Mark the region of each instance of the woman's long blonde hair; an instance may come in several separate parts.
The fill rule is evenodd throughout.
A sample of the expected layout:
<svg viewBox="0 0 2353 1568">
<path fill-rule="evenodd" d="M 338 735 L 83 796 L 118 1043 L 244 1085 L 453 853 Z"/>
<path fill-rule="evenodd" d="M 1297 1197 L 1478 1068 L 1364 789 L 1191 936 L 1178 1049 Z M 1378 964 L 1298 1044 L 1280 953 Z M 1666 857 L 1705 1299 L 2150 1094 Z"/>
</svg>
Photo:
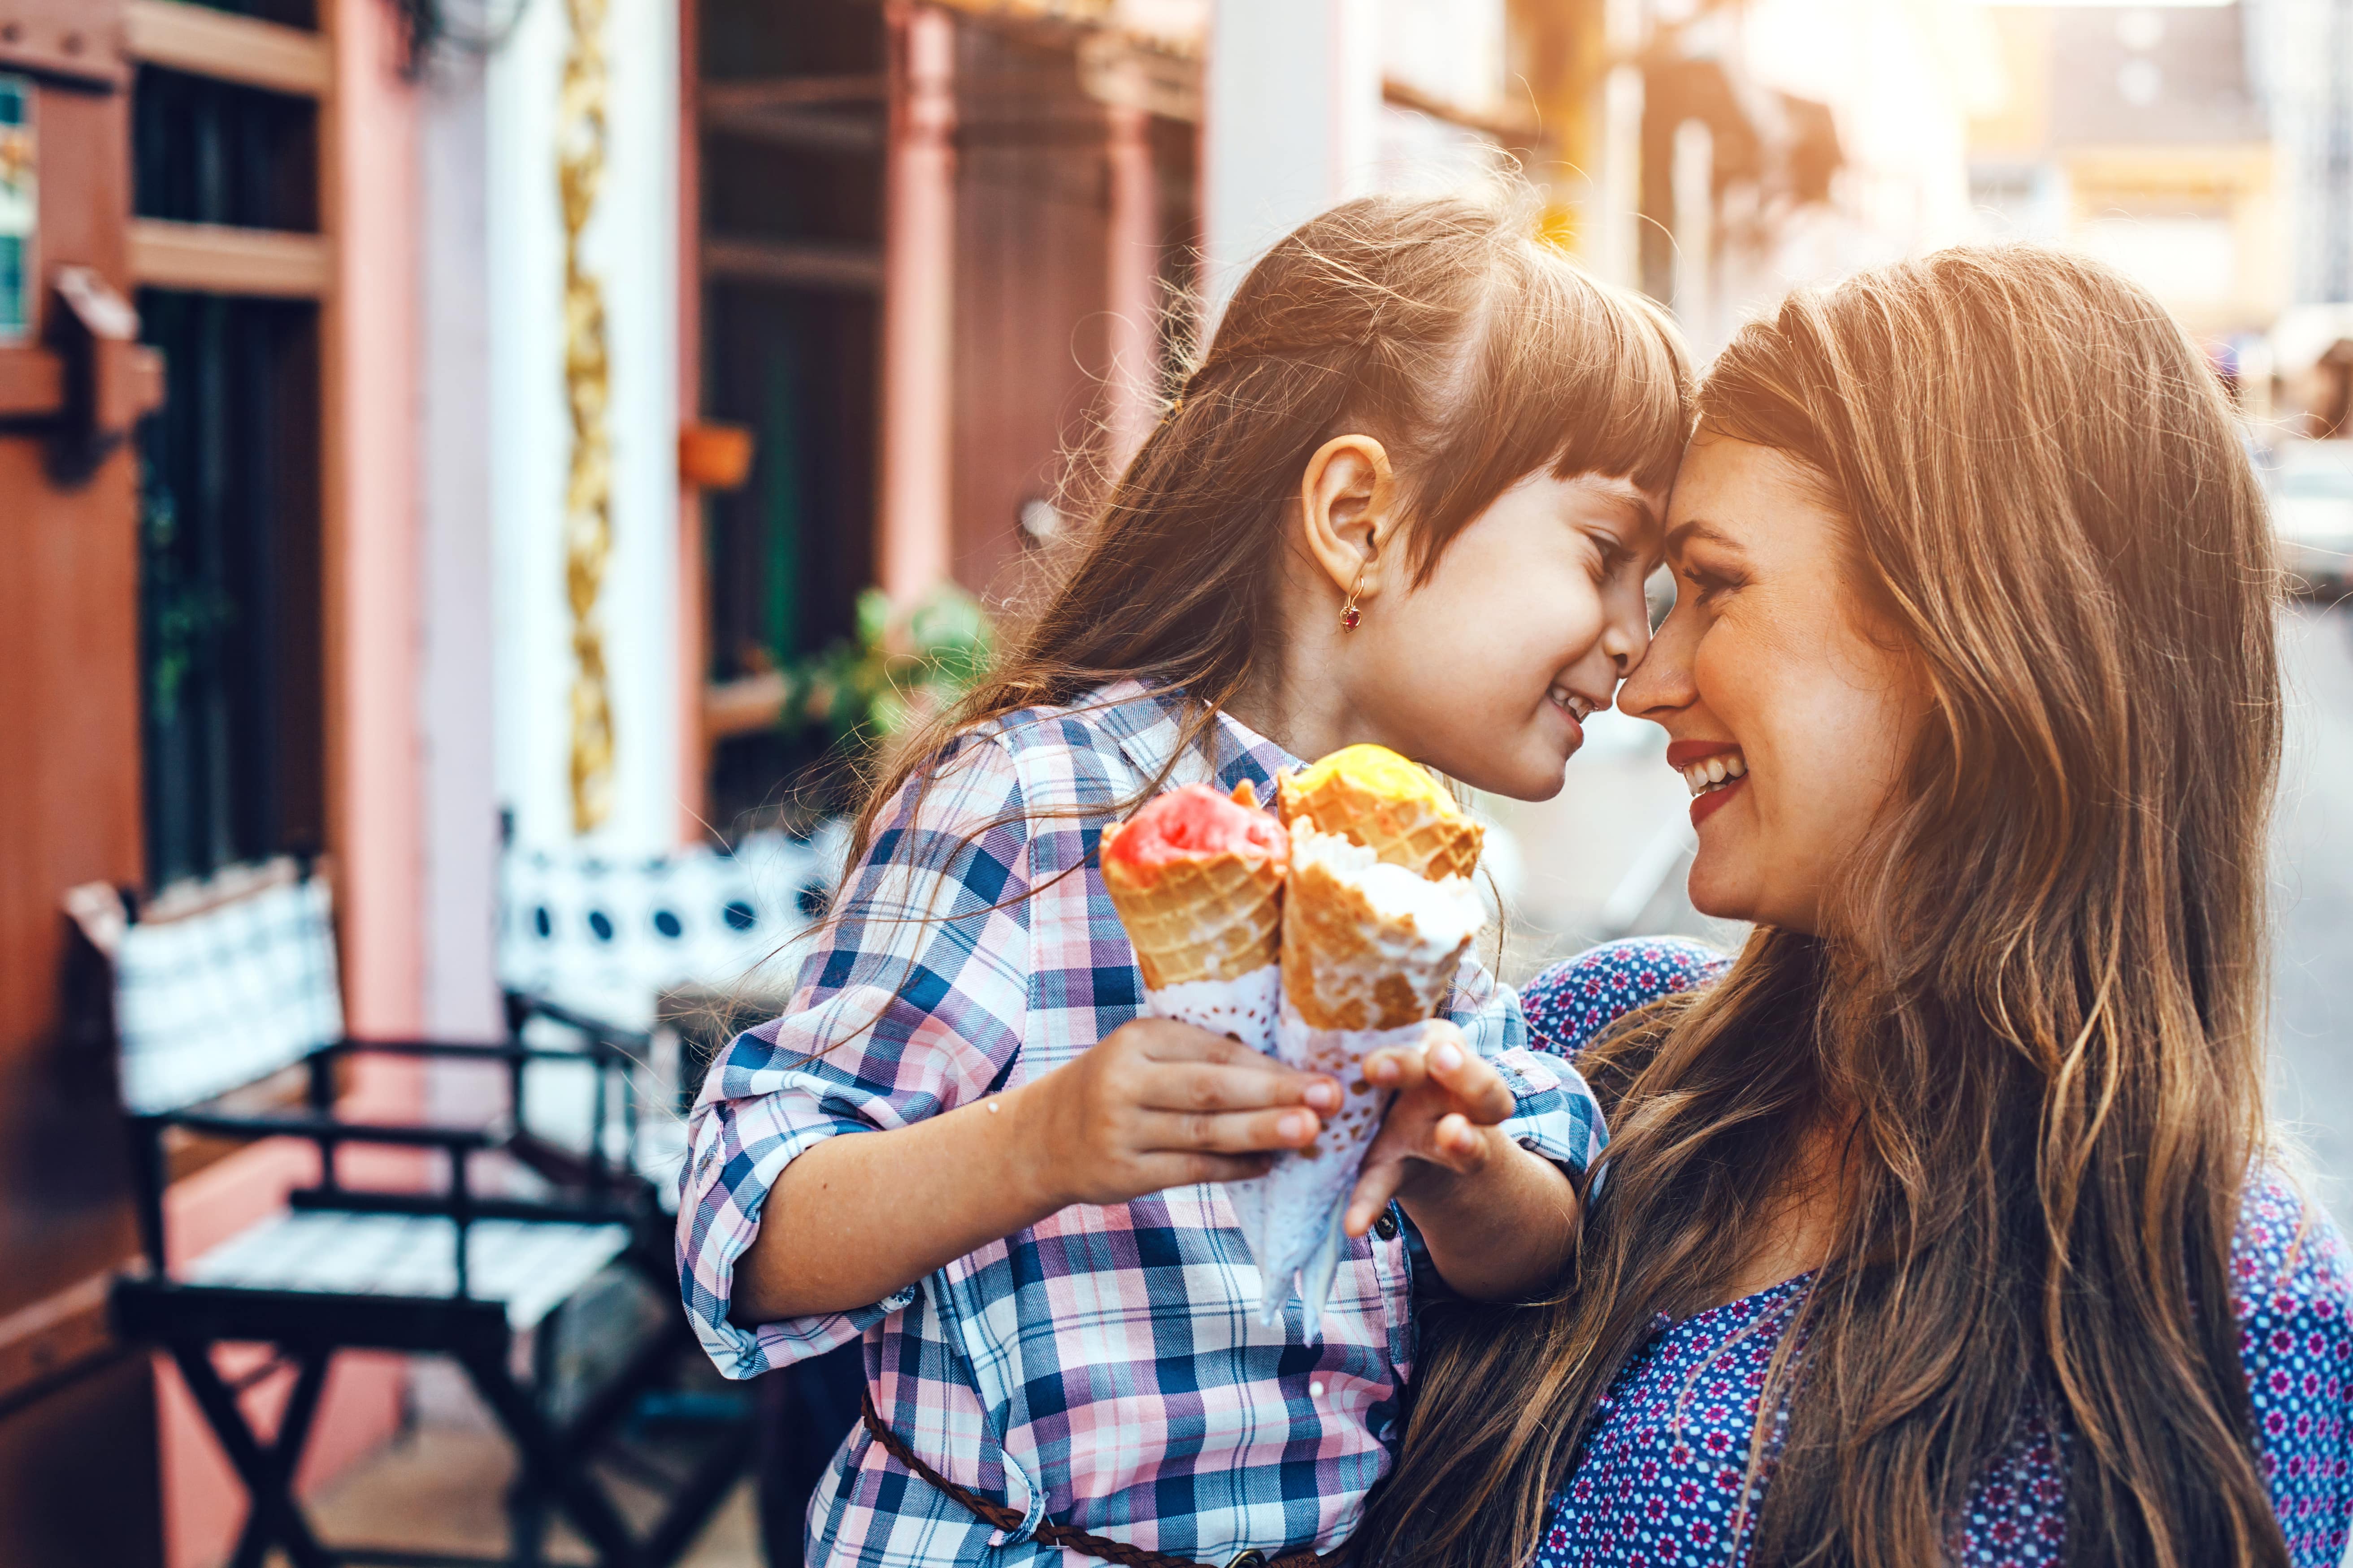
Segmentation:
<svg viewBox="0 0 2353 1568">
<path fill-rule="evenodd" d="M 1680 1316 L 1723 1300 L 1801 1139 L 1832 1104 L 1852 1110 L 1852 1196 L 1760 1405 L 1757 1563 L 1907 1567 L 1949 1560 L 1970 1484 L 2034 1420 L 2066 1433 L 2067 1559 L 2074 1564 L 2284 1564 L 2286 1552 L 2256 1466 L 2227 1265 L 2244 1177 L 2263 1149 L 2264 853 L 2283 721 L 2274 640 L 2278 584 L 2264 503 L 2232 411 L 2200 354 L 2147 293 L 2105 268 L 2038 248 L 1970 249 L 1877 270 L 1789 300 L 1738 334 L 1703 381 L 1699 430 L 1780 449 L 1815 472 L 1844 523 L 1848 581 L 1907 647 L 1934 698 L 1902 785 L 1837 885 L 1836 941 L 1759 928 L 1720 984 L 1640 1013 L 1586 1058 L 1617 1131 L 1572 1276 L 1552 1301 L 1460 1314 L 1430 1345 L 1400 1467 L 1359 1536 L 1373 1561 L 1493 1568 L 1524 1561 L 1607 1391 L 1661 1310 Z"/>
</svg>

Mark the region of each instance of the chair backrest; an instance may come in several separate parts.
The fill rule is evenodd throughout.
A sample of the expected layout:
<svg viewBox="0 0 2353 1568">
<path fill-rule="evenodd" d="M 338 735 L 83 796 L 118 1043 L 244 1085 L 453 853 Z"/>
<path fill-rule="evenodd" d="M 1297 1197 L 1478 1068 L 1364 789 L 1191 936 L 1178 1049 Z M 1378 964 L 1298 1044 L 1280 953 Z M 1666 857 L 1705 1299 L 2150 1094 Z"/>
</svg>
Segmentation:
<svg viewBox="0 0 2353 1568">
<path fill-rule="evenodd" d="M 701 846 L 658 857 L 618 860 L 575 849 L 510 848 L 503 864 L 499 966 L 501 984 L 628 1026 L 646 1027 L 654 1024 L 657 997 L 667 992 L 697 985 L 723 992 L 748 984 L 789 989 L 797 943 L 821 911 L 840 855 L 836 834 L 801 841 L 776 833 L 750 836 L 732 855 Z"/>
<path fill-rule="evenodd" d="M 189 912 L 133 921 L 114 890 L 99 883 L 69 893 L 68 910 L 111 964 L 114 1024 L 120 1044 L 121 1093 L 127 1109 L 140 1113 L 181 1110 L 270 1076 L 343 1037 L 343 1018 L 331 896 L 325 879 L 283 860 L 240 874 L 237 886 L 217 899 L 194 898 Z"/>
</svg>

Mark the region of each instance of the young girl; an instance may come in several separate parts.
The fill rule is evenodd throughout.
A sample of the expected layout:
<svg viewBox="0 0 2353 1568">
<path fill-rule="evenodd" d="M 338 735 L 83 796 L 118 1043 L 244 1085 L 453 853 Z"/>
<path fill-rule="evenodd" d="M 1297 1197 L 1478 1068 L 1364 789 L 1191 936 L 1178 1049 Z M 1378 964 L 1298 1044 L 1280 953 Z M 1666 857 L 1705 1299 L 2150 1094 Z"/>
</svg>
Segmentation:
<svg viewBox="0 0 2353 1568">
<path fill-rule="evenodd" d="M 1525 205 L 1375 198 L 1338 207 L 1286 237 L 1242 282 L 1203 363 L 1117 484 L 1058 593 L 995 673 L 879 787 L 857 827 L 849 872 L 789 1015 L 738 1038 L 711 1071 L 693 1120 L 679 1226 L 685 1305 L 723 1372 L 745 1378 L 864 1336 L 869 1405 L 810 1509 L 811 1560 L 865 1564 L 1309 1561 L 1345 1543 L 1397 1443 L 1417 1295 L 1507 1298 L 1543 1286 L 1569 1254 L 1579 1173 L 1604 1137 L 1583 1082 L 1529 1054 L 1516 1000 L 1471 961 L 1425 1047 L 1369 1063 L 1367 1076 L 1399 1091 L 1345 1215 L 1351 1245 L 1312 1343 L 1294 1303 L 1276 1328 L 1256 1321 L 1259 1283 L 1222 1185 L 1313 1140 L 1339 1088 L 1187 1026 L 1138 1017 L 1142 980 L 1092 862 L 1102 827 L 1176 782 L 1253 783 L 1267 800 L 1276 771 L 1358 741 L 1383 743 L 1481 789 L 1544 799 L 1649 635 L 1641 584 L 1658 554 L 1658 512 L 1686 427 L 1686 369 L 1672 327 L 1647 304 L 1597 285 L 1540 241 Z"/>
</svg>

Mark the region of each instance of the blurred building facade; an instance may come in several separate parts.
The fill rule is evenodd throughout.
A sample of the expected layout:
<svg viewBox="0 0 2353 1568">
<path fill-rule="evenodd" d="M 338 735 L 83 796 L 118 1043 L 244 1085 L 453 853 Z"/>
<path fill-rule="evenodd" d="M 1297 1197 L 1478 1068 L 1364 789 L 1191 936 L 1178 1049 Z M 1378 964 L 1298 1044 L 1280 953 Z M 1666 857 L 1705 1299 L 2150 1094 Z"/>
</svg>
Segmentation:
<svg viewBox="0 0 2353 1568">
<path fill-rule="evenodd" d="M 2003 5 L 1988 9 L 2000 41 L 2004 84 L 1999 102 L 1969 125 L 1972 195 L 1987 233 L 2064 243 L 2110 261 L 2149 286 L 2193 332 L 2215 340 L 2265 331 L 2291 298 L 2291 255 L 2277 160 L 2258 91 L 2260 63 L 2244 8 L 2237 5 L 2126 8 Z"/>
</svg>

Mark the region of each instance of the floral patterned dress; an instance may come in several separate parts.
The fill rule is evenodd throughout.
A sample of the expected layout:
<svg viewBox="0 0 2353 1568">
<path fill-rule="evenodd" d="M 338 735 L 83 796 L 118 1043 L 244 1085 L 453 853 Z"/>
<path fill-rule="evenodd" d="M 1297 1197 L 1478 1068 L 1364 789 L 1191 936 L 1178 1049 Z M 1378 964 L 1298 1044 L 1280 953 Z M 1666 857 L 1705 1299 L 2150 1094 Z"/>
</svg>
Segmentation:
<svg viewBox="0 0 2353 1568">
<path fill-rule="evenodd" d="M 1757 1410 L 1772 1355 L 1799 1308 L 1809 1277 L 1803 1276 L 1679 1321 L 1662 1315 L 1599 1405 L 1595 1426 L 1555 1505 L 1535 1568 L 1662 1568 L 1745 1563 L 1762 1478 L 1743 1503 Z M 2353 1505 L 2353 1266 L 2337 1228 L 2276 1173 L 2263 1173 L 2247 1188 L 2231 1257 L 2242 1356 L 2258 1427 L 2258 1460 L 2296 1568 L 2336 1568 L 2345 1559 Z M 1725 961 L 1698 945 L 1672 940 L 1611 943 L 1544 973 L 1522 995 L 1534 1042 L 1571 1056 L 1617 1016 L 1655 996 L 1712 980 Z M 2054 1564 L 2064 1562 L 2066 1436 L 2037 1423 L 1979 1478 L 1956 1530 L 1955 1560 L 1969 1568 Z"/>
</svg>

